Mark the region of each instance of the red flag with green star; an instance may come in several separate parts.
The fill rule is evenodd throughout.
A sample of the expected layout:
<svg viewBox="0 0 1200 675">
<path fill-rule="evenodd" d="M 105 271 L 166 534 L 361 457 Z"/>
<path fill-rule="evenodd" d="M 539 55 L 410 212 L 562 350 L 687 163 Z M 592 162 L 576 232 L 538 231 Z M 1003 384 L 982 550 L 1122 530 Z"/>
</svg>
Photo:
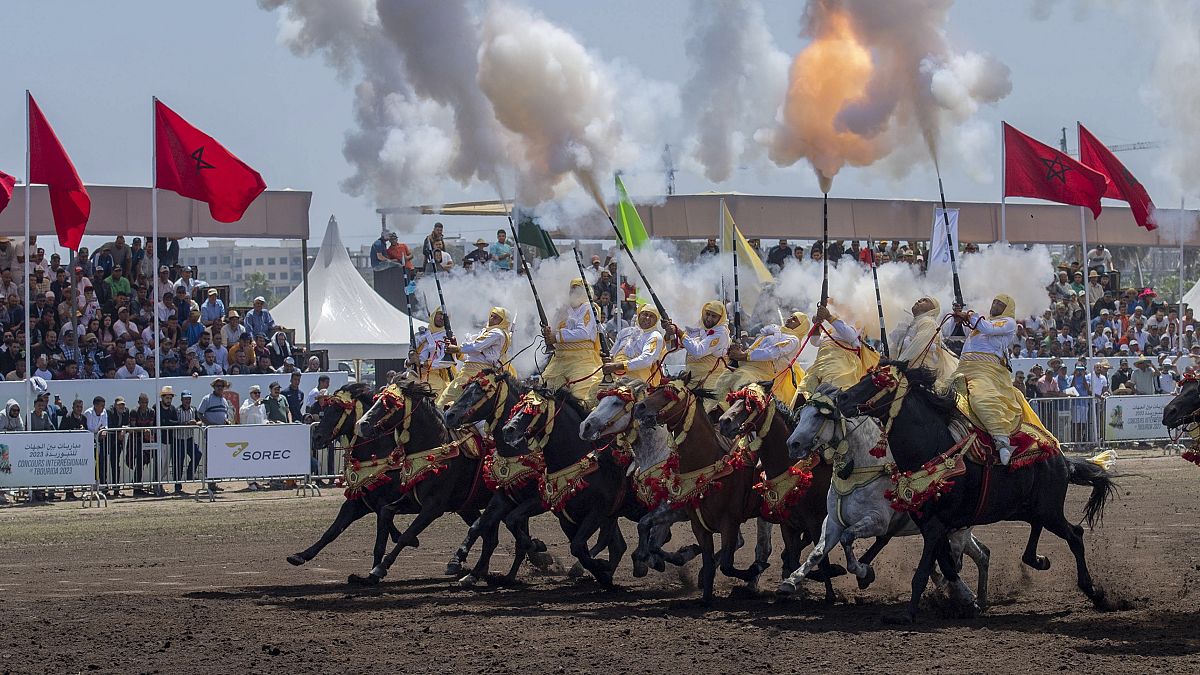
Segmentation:
<svg viewBox="0 0 1200 675">
<path fill-rule="evenodd" d="M 1095 218 L 1102 212 L 1100 200 L 1107 190 L 1107 180 L 1105 175 L 1094 170 L 1067 155 L 1028 136 L 1003 122 L 1003 131 L 1005 158 L 1005 176 L 1004 195 L 1036 198 L 1090 208 Z"/>
</svg>

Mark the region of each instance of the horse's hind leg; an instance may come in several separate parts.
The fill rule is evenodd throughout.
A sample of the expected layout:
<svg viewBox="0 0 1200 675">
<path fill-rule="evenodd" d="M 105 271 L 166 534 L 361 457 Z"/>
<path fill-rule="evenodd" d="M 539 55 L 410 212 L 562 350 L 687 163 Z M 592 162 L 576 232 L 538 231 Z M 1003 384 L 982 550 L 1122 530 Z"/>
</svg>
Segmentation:
<svg viewBox="0 0 1200 675">
<path fill-rule="evenodd" d="M 470 586 L 487 577 L 490 565 L 490 559 L 498 545 L 498 533 L 500 524 L 504 517 L 512 509 L 512 503 L 502 493 L 496 493 L 481 516 L 472 525 L 467 540 L 459 550 L 463 554 L 459 564 L 459 570 L 472 540 L 476 537 L 483 536 L 483 546 L 476 563 L 470 573 L 462 577 L 458 582 L 461 586 Z M 450 574 L 454 560 L 447 567 L 447 573 Z"/>
<path fill-rule="evenodd" d="M 781 583 L 777 590 L 777 595 L 786 596 L 795 593 L 801 582 L 828 554 L 841 537 L 843 530 L 841 526 L 834 518 L 827 516 L 824 520 L 821 534 L 812 551 L 802 566 L 793 570 Z M 798 539 L 796 529 L 784 527 L 785 541 Z M 799 547 L 798 543 L 794 544 L 790 541 L 786 544 L 790 548 L 794 546 Z M 789 538 L 789 530 L 793 533 Z"/>
<path fill-rule="evenodd" d="M 1057 519 L 1050 519 L 1045 522 L 1046 528 L 1067 542 L 1075 558 L 1077 566 L 1077 583 L 1079 587 L 1098 609 L 1106 609 L 1104 594 L 1095 588 L 1086 563 L 1083 539 L 1083 527 L 1069 523 L 1064 516 L 1059 515 Z"/>
<path fill-rule="evenodd" d="M 1049 569 L 1051 565 L 1049 558 L 1044 556 L 1038 555 L 1037 548 L 1043 526 L 1041 522 L 1031 523 L 1031 528 L 1026 547 L 1022 556 L 1022 562 L 1034 569 L 1043 571 Z"/>
<path fill-rule="evenodd" d="M 607 564 L 594 558 L 591 553 L 588 542 L 595 533 L 601 529 L 605 516 L 601 515 L 598 510 L 593 510 L 585 516 L 573 532 L 567 532 L 570 537 L 570 551 L 587 571 L 591 573 L 602 586 L 612 587 L 612 575 Z"/>
<path fill-rule="evenodd" d="M 988 584 L 990 560 L 990 550 L 968 529 L 962 531 L 959 535 L 962 540 L 962 552 L 972 559 L 977 568 L 978 578 L 976 593 L 977 598 L 976 602 L 981 611 L 986 610 L 988 603 Z"/>
<path fill-rule="evenodd" d="M 759 516 L 756 520 L 756 540 L 754 566 L 759 574 L 769 568 L 773 544 L 773 523 Z M 757 585 L 757 574 L 751 585 Z"/>
<path fill-rule="evenodd" d="M 628 547 L 622 532 L 619 526 L 619 520 L 614 519 L 612 528 L 607 547 L 609 552 L 609 563 L 612 573 L 616 571 Z"/>
</svg>

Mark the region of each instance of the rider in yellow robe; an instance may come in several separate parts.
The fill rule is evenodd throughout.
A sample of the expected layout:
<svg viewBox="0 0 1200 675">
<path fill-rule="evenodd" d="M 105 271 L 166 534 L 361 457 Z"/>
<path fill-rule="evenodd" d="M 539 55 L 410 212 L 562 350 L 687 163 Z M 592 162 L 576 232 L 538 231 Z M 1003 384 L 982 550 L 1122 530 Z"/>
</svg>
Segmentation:
<svg viewBox="0 0 1200 675">
<path fill-rule="evenodd" d="M 726 372 L 726 354 L 730 346 L 730 334 L 726 319 L 726 310 L 722 302 L 714 300 L 704 304 L 701 310 L 700 327 L 689 327 L 684 330 L 673 324 L 664 325 L 668 335 L 674 335 L 676 342 L 681 345 L 686 352 L 685 371 L 690 377 L 690 386 L 711 391 L 715 389 L 718 379 Z M 716 406 L 715 401 L 705 399 L 705 409 L 710 410 Z"/>
<path fill-rule="evenodd" d="M 447 353 L 461 356 L 463 363 L 458 373 L 438 398 L 437 403 L 441 408 L 449 407 L 458 399 L 470 379 L 483 370 L 490 368 L 502 368 L 506 366 L 506 358 L 511 342 L 511 321 L 508 311 L 501 307 L 494 307 L 489 311 L 488 323 L 479 334 L 467 337 L 462 345 L 451 344 L 446 347 Z"/>
<path fill-rule="evenodd" d="M 813 317 L 822 333 L 816 358 L 807 371 L 799 387 L 799 394 L 808 397 L 822 384 L 830 384 L 842 390 L 848 389 L 861 380 L 868 370 L 879 363 L 879 354 L 862 341 L 856 329 L 831 313 L 827 306 L 821 305 Z M 824 328 L 827 322 L 830 328 Z"/>
<path fill-rule="evenodd" d="M 665 349 L 665 341 L 662 334 L 657 329 L 661 318 L 654 305 L 642 304 L 637 309 L 635 324 L 621 330 L 618 334 L 612 353 L 612 360 L 604 365 L 603 370 L 605 374 L 634 377 L 643 381 L 652 387 L 662 380 L 660 359 Z"/>
<path fill-rule="evenodd" d="M 589 401 L 602 378 L 599 333 L 595 309 L 587 301 L 587 293 L 582 278 L 571 279 L 569 293 L 569 307 L 563 320 L 553 329 L 548 327 L 543 333 L 547 343 L 553 347 L 554 353 L 541 375 L 543 381 L 548 388 L 554 390 L 567 385 L 572 394 L 581 401 Z"/>
<path fill-rule="evenodd" d="M 772 324 L 763 327 L 750 347 L 743 348 L 735 344 L 729 348 L 729 359 L 739 361 L 739 367 L 729 371 L 718 379 L 716 390 L 719 403 L 724 407 L 726 395 L 754 382 L 771 381 L 773 394 L 781 401 L 789 404 L 793 401 L 796 391 L 796 383 L 801 381 L 805 376 L 804 370 L 794 361 L 811 326 L 808 316 L 802 312 L 795 312 L 787 318 L 782 327 Z"/>
</svg>

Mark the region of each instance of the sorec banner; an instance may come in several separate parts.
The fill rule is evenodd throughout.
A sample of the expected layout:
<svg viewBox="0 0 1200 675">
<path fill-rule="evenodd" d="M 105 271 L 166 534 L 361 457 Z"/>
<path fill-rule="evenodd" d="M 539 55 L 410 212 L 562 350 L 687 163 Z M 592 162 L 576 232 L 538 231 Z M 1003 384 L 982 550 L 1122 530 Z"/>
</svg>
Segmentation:
<svg viewBox="0 0 1200 675">
<path fill-rule="evenodd" d="M 1103 434 L 1105 439 L 1111 441 L 1131 441 L 1169 438 L 1168 430 L 1161 424 L 1164 407 L 1172 400 L 1173 395 L 1143 395 L 1141 396 L 1109 396 L 1104 402 Z"/>
<path fill-rule="evenodd" d="M 96 482 L 95 463 L 95 446 L 93 433 L 85 431 L 68 432 L 16 432 L 0 433 L 0 488 L 35 487 L 66 487 L 91 485 Z"/>
<path fill-rule="evenodd" d="M 310 472 L 311 439 L 310 426 L 303 424 L 266 424 L 262 425 L 208 426 L 205 430 L 207 437 L 206 442 L 207 478 L 212 479 L 252 478 L 275 476 L 304 476 Z"/>
</svg>

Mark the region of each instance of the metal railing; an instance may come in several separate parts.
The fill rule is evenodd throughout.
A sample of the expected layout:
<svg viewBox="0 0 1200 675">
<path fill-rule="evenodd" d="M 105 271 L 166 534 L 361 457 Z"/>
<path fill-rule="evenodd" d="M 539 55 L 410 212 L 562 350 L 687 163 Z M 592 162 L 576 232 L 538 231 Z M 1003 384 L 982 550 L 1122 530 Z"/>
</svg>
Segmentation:
<svg viewBox="0 0 1200 675">
<path fill-rule="evenodd" d="M 1061 447 L 1082 449 L 1102 445 L 1101 422 L 1103 418 L 1103 398 L 1090 397 L 1058 397 L 1030 399 L 1029 404 L 1047 429 L 1058 439 Z"/>
</svg>

